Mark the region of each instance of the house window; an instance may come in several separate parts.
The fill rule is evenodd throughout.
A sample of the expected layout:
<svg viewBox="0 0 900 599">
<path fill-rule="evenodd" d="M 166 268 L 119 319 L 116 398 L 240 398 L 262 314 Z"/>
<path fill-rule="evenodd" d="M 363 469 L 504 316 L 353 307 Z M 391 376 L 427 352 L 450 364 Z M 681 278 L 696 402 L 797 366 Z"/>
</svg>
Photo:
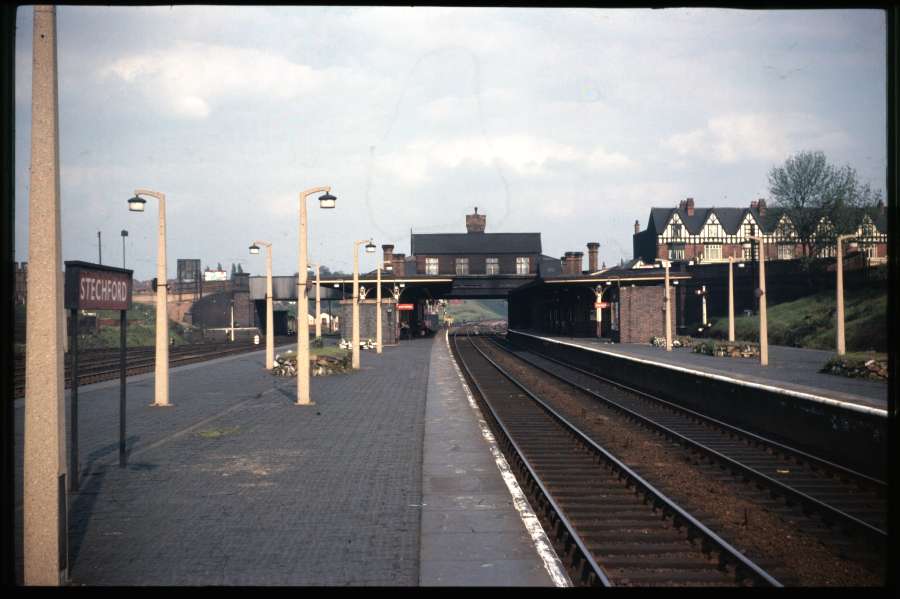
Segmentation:
<svg viewBox="0 0 900 599">
<path fill-rule="evenodd" d="M 787 244 L 778 244 L 777 249 L 777 258 L 780 260 L 789 260 L 794 258 L 794 246 Z"/>
<path fill-rule="evenodd" d="M 743 243 L 742 246 L 742 260 L 753 260 L 753 247 L 751 243 Z"/>
<path fill-rule="evenodd" d="M 682 225 L 679 223 L 673 223 L 672 226 L 672 234 L 673 238 L 680 238 L 682 235 Z"/>
<path fill-rule="evenodd" d="M 711 222 L 706 225 L 705 231 L 705 235 L 707 238 L 718 239 L 723 236 L 723 231 L 721 225 L 717 222 Z"/>
<path fill-rule="evenodd" d="M 756 229 L 753 223 L 746 222 L 743 227 L 743 234 L 746 239 L 752 236 L 756 235 Z"/>
<path fill-rule="evenodd" d="M 528 257 L 516 257 L 516 274 L 522 275 L 523 274 L 529 274 L 530 270 L 530 262 Z"/>
<path fill-rule="evenodd" d="M 670 246 L 668 252 L 669 260 L 673 261 L 678 260 L 684 260 L 684 254 L 685 252 L 683 243 L 678 245 Z"/>
<path fill-rule="evenodd" d="M 456 258 L 455 263 L 456 275 L 467 275 L 469 271 L 468 267 L 469 263 L 468 258 Z"/>
<path fill-rule="evenodd" d="M 707 244 L 705 247 L 704 256 L 704 260 L 710 261 L 715 260 L 722 260 L 722 244 Z"/>
<path fill-rule="evenodd" d="M 439 274 L 438 258 L 434 257 L 426 257 L 425 262 L 425 268 L 426 266 L 425 274 L 430 275 L 435 275 Z"/>
<path fill-rule="evenodd" d="M 499 259 L 495 257 L 486 258 L 486 274 L 491 275 L 495 275 L 500 273 Z"/>
</svg>

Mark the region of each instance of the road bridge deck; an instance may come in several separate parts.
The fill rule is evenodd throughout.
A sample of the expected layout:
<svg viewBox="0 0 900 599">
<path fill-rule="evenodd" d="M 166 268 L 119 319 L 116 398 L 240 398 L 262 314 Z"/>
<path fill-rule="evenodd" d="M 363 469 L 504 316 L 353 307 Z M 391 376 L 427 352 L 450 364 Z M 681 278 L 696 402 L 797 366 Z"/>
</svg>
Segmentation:
<svg viewBox="0 0 900 599">
<path fill-rule="evenodd" d="M 401 343 L 380 355 L 363 351 L 361 372 L 312 378 L 313 407 L 294 406 L 297 379 L 274 377 L 263 369 L 264 351 L 171 369 L 172 408 L 152 408 L 153 374 L 128 379 L 128 467 L 117 467 L 118 381 L 80 387 L 79 397 L 82 480 L 80 490 L 70 497 L 70 574 L 73 585 L 375 585 L 379 586 L 551 584 L 495 467 L 473 416 L 460 407 L 462 384 L 449 375 L 452 367 L 444 336 Z M 23 399 L 15 402 L 16 434 L 15 529 L 18 581 L 22 574 L 22 495 Z"/>
</svg>

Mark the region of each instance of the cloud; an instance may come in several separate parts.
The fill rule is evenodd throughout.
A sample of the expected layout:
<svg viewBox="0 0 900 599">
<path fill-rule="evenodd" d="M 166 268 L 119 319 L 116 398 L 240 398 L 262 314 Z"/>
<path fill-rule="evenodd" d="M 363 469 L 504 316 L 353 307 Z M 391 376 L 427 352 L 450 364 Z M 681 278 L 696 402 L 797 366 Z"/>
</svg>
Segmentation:
<svg viewBox="0 0 900 599">
<path fill-rule="evenodd" d="M 124 57 L 102 66 L 99 73 L 102 78 L 115 77 L 150 98 L 172 116 L 188 119 L 206 119 L 217 103 L 233 99 L 253 101 L 275 100 L 282 101 L 294 99 L 302 94 L 320 89 L 325 85 L 327 78 L 325 74 L 306 65 L 295 63 L 272 51 L 194 42 L 180 42 L 172 48 Z"/>
<path fill-rule="evenodd" d="M 663 147 L 672 150 L 680 156 L 731 164 L 746 160 L 779 161 L 798 148 L 814 148 L 826 150 L 843 149 L 850 139 L 843 131 L 825 124 L 813 115 L 800 113 L 781 114 L 727 114 L 709 119 L 705 127 L 671 135 L 662 142 Z"/>
<path fill-rule="evenodd" d="M 503 166 L 522 176 L 538 176 L 547 174 L 556 163 L 579 163 L 588 168 L 599 170 L 634 167 L 636 162 L 619 152 L 610 152 L 598 146 L 588 151 L 566 144 L 525 134 L 479 137 L 463 137 L 447 140 L 417 140 L 398 150 L 377 157 L 376 162 L 377 167 L 388 171 L 400 179 L 413 184 L 425 182 L 430 179 L 433 171 L 441 169 L 452 169 L 471 164 L 483 167 Z"/>
</svg>

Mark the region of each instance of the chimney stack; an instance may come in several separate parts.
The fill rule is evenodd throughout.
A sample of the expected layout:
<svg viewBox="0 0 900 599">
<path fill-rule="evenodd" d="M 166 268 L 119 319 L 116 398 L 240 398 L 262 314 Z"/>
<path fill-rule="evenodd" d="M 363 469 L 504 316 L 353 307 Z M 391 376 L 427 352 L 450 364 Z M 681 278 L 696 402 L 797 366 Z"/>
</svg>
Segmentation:
<svg viewBox="0 0 900 599">
<path fill-rule="evenodd" d="M 392 259 L 393 273 L 395 277 L 401 277 L 405 276 L 405 254 L 401 253 L 392 253 Z"/>
<path fill-rule="evenodd" d="M 385 265 L 389 264 L 393 267 L 393 253 L 394 245 L 390 244 L 382 244 L 383 254 L 383 261 Z"/>
<path fill-rule="evenodd" d="M 600 269 L 598 268 L 599 260 L 599 242 L 589 242 L 587 243 L 589 262 L 589 266 L 588 268 L 590 273 L 596 272 Z"/>
<path fill-rule="evenodd" d="M 685 211 L 688 216 L 694 216 L 694 198 L 689 197 L 682 202 L 681 206 Z"/>
<path fill-rule="evenodd" d="M 582 274 L 583 268 L 583 252 L 573 252 L 573 274 L 577 275 Z"/>
<path fill-rule="evenodd" d="M 756 208 L 760 216 L 764 216 L 766 212 L 766 200 L 761 198 L 756 200 L 751 201 L 751 206 L 750 204 L 751 209 Z"/>
<path fill-rule="evenodd" d="M 467 233 L 484 233 L 486 225 L 486 214 L 479 215 L 477 211 L 477 206 L 474 209 L 474 214 L 466 215 L 466 223 Z"/>
<path fill-rule="evenodd" d="M 636 234 L 640 233 L 640 227 L 639 220 L 635 220 L 634 227 L 634 233 Z"/>
<path fill-rule="evenodd" d="M 569 251 L 565 252 L 563 274 L 573 274 L 574 252 Z"/>
</svg>

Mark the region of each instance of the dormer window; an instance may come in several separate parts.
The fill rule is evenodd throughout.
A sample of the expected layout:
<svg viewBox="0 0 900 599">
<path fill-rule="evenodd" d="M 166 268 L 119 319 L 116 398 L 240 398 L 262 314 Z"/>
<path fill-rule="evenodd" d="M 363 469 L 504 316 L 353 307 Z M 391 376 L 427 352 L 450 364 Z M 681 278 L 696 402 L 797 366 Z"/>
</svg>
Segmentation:
<svg viewBox="0 0 900 599">
<path fill-rule="evenodd" d="M 682 225 L 679 223 L 673 223 L 671 227 L 672 229 L 672 234 L 673 238 L 681 238 L 682 234 Z"/>
</svg>

